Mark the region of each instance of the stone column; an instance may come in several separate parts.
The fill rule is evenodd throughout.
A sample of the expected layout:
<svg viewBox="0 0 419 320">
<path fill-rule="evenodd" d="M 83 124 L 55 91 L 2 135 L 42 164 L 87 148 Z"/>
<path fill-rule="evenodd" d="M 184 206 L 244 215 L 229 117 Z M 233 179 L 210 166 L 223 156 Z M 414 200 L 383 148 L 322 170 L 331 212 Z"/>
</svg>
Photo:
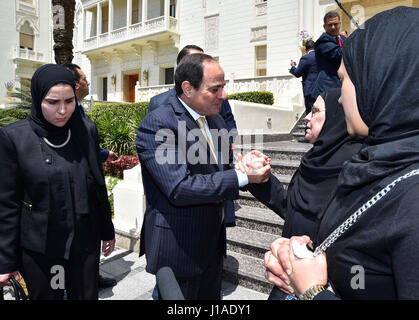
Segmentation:
<svg viewBox="0 0 419 320">
<path fill-rule="evenodd" d="M 127 25 L 128 29 L 129 27 L 132 23 L 132 0 L 127 0 Z"/>
<path fill-rule="evenodd" d="M 82 30 L 83 35 L 82 37 L 83 41 L 83 43 L 86 38 L 87 38 L 86 35 L 86 11 L 83 7 L 82 12 L 82 24 L 83 32 Z M 84 43 L 83 44 L 83 48 L 84 47 Z"/>
<path fill-rule="evenodd" d="M 170 17 L 170 0 L 164 0 L 164 21 L 165 29 L 167 30 L 169 29 Z"/>
<path fill-rule="evenodd" d="M 142 29 L 144 33 L 146 30 L 147 13 L 148 7 L 148 0 L 142 0 Z"/>
<path fill-rule="evenodd" d="M 314 35 L 315 30 L 314 19 L 314 7 L 315 5 L 313 0 L 303 0 L 303 12 L 302 29 L 304 29 L 308 31 L 311 35 Z"/>
<path fill-rule="evenodd" d="M 100 3 L 97 3 L 97 35 L 98 39 L 99 37 L 102 32 L 102 8 Z"/>
<path fill-rule="evenodd" d="M 108 17 L 108 27 L 109 37 L 113 29 L 113 17 L 114 19 L 113 10 L 114 12 L 113 0 L 109 0 Z"/>
</svg>

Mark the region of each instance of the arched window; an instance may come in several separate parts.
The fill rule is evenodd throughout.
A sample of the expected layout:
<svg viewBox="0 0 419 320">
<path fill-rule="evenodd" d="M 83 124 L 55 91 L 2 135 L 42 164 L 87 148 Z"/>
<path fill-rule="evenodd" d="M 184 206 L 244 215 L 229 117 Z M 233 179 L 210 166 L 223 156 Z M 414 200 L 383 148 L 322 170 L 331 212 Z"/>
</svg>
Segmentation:
<svg viewBox="0 0 419 320">
<path fill-rule="evenodd" d="M 26 48 L 29 50 L 33 50 L 34 48 L 34 34 L 33 30 L 28 21 L 27 21 L 21 26 L 20 31 L 20 48 Z"/>
</svg>

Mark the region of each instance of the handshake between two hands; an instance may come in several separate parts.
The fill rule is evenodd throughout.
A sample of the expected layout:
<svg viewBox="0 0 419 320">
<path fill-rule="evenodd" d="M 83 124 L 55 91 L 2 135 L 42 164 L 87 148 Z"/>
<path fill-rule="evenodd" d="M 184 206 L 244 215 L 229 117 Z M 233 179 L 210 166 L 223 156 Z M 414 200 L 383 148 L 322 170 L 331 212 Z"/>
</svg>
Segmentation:
<svg viewBox="0 0 419 320">
<path fill-rule="evenodd" d="M 238 154 L 235 164 L 235 169 L 247 174 L 249 183 L 263 183 L 268 181 L 270 177 L 271 171 L 270 163 L 271 159 L 259 151 L 254 150 L 243 156 L 242 154 Z"/>
</svg>

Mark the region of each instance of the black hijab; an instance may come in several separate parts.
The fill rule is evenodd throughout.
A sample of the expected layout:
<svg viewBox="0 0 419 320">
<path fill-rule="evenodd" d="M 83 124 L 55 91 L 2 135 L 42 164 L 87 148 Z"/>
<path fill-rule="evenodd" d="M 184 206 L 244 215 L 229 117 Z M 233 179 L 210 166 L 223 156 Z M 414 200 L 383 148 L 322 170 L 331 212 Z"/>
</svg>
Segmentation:
<svg viewBox="0 0 419 320">
<path fill-rule="evenodd" d="M 74 112 L 72 116 L 65 126 L 61 127 L 57 127 L 49 123 L 43 116 L 42 111 L 41 104 L 51 87 L 61 83 L 70 85 L 72 88 L 76 99 L 74 80 L 72 74 L 61 65 L 51 64 L 46 64 L 37 69 L 34 74 L 31 81 L 31 89 L 32 103 L 30 116 L 29 118 L 32 129 L 41 137 L 52 137 L 64 135 L 67 135 L 68 130 L 77 119 L 77 114 Z"/>
<path fill-rule="evenodd" d="M 298 172 L 294 177 L 293 182 L 292 191 L 289 195 L 292 207 L 299 212 L 311 215 L 316 215 L 321 213 L 333 191 L 337 184 L 339 174 L 345 161 L 350 160 L 352 156 L 358 152 L 362 143 L 362 138 L 349 136 L 347 132 L 345 118 L 342 107 L 338 102 L 340 94 L 340 89 L 330 89 L 321 95 L 325 101 L 326 109 L 326 114 L 325 121 L 319 136 L 313 146 L 304 156 L 299 167 Z"/>
<path fill-rule="evenodd" d="M 361 151 L 345 166 L 339 179 L 339 185 L 348 190 L 362 186 L 400 170 L 415 162 L 419 162 L 419 61 L 417 57 L 419 50 L 419 8 L 398 7 L 393 9 L 377 14 L 352 34 L 344 44 L 343 51 L 343 60 L 348 74 L 355 86 L 358 109 L 362 119 L 369 128 L 369 134 Z"/>
<path fill-rule="evenodd" d="M 77 107 L 69 120 L 64 127 L 60 127 L 54 126 L 45 119 L 42 113 L 41 103 L 50 89 L 55 85 L 62 83 L 70 85 L 73 90 L 77 104 L 74 80 L 72 73 L 63 66 L 55 64 L 46 64 L 37 69 L 32 78 L 31 83 L 32 104 L 31 109 L 31 113 L 28 119 L 33 130 L 41 137 L 56 137 L 63 136 L 67 137 L 68 129 L 71 129 L 72 137 L 74 137 L 75 143 L 81 147 L 82 151 L 88 162 L 90 170 L 96 181 L 96 183 L 102 186 L 105 184 L 98 153 L 95 143 L 90 136 L 85 123 Z"/>
</svg>

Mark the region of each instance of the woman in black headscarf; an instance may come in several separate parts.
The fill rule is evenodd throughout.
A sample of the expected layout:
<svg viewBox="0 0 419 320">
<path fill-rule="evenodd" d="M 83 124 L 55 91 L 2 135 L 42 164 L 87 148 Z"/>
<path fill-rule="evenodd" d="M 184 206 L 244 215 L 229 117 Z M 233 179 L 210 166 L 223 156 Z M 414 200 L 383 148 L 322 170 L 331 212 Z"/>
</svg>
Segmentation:
<svg viewBox="0 0 419 320">
<path fill-rule="evenodd" d="M 283 218 L 285 222 L 282 237 L 288 238 L 295 235 L 308 235 L 313 238 L 316 234 L 316 225 L 317 217 L 323 210 L 337 184 L 339 174 L 345 161 L 350 160 L 352 156 L 358 152 L 362 144 L 362 138 L 349 136 L 347 132 L 345 119 L 343 111 L 338 102 L 340 94 L 340 89 L 331 89 L 321 94 L 320 101 L 316 101 L 311 112 L 306 118 L 308 130 L 315 131 L 315 126 L 322 126 L 318 136 L 307 134 L 307 139 L 314 143 L 313 147 L 303 156 L 300 166 L 293 176 L 287 190 L 283 186 L 273 174 L 269 181 L 263 184 L 248 184 L 248 190 L 259 200 Z M 285 294 L 274 288 L 269 299 L 280 299 L 285 298 Z M 285 283 L 277 283 L 278 286 L 289 293 L 288 288 Z M 325 107 L 320 105 L 321 99 L 323 99 Z"/>
<path fill-rule="evenodd" d="M 99 156 L 98 134 L 94 123 L 81 117 L 80 112 L 74 112 L 77 101 L 72 74 L 62 66 L 49 64 L 39 68 L 32 77 L 31 86 L 32 102 L 31 113 L 29 117 L 0 129 L 0 243 L 0 286 L 7 285 L 10 277 L 18 278 L 18 271 L 24 276 L 31 299 L 63 299 L 65 289 L 70 299 L 98 299 L 98 280 L 100 249 L 100 241 L 104 240 L 102 249 L 105 255 L 109 255 L 114 248 L 114 231 L 104 178 Z"/>
<path fill-rule="evenodd" d="M 289 281 L 297 294 L 306 294 L 305 298 L 328 299 L 339 297 L 343 299 L 419 299 L 419 213 L 419 126 L 419 65 L 417 36 L 419 32 L 419 8 L 398 7 L 379 14 L 368 20 L 363 27 L 353 33 L 344 44 L 343 61 L 338 72 L 342 82 L 342 94 L 340 100 L 344 108 L 349 133 L 367 136 L 365 143 L 358 154 L 343 167 L 334 198 L 320 217 L 319 228 L 315 241 L 316 255 L 315 259 L 298 259 L 289 250 L 294 241 L 304 244 L 311 242 L 307 237 L 293 239 L 288 243 L 283 243 L 278 256 L 283 266 L 288 263 L 290 267 Z M 336 295 L 325 289 L 327 278 Z M 275 266 L 267 265 L 271 273 L 276 273 Z"/>
</svg>

